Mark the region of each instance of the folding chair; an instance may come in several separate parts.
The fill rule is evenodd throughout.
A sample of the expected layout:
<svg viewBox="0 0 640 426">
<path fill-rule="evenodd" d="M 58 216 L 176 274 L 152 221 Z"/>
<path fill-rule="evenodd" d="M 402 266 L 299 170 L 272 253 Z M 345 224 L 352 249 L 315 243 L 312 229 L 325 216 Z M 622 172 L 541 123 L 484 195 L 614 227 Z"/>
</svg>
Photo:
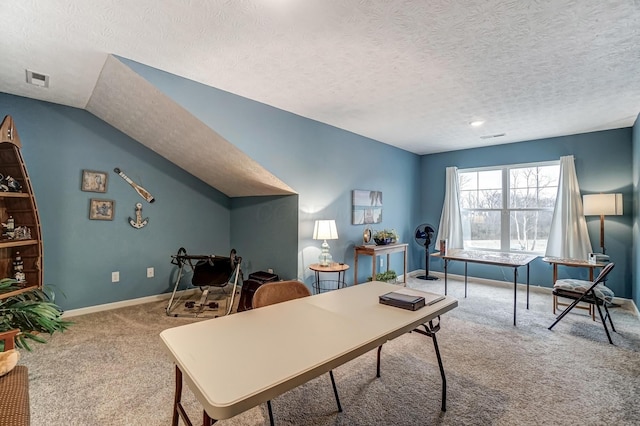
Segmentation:
<svg viewBox="0 0 640 426">
<path fill-rule="evenodd" d="M 274 282 L 264 284 L 257 289 L 252 300 L 252 305 L 254 309 L 283 302 L 290 300 L 311 296 L 311 292 L 305 284 L 299 281 L 293 280 L 288 281 Z M 329 372 L 339 413 L 342 409 L 332 369 Z M 270 422 L 270 426 L 274 426 L 274 421 L 272 409 L 271 400 L 267 400 L 267 404 Z"/>
<path fill-rule="evenodd" d="M 226 311 L 224 315 L 229 315 L 233 307 L 238 281 L 242 275 L 240 267 L 242 258 L 237 255 L 235 249 L 231 250 L 229 257 L 210 255 L 188 255 L 182 246 L 176 254 L 172 256 L 172 263 L 179 267 L 178 275 L 166 311 L 167 316 L 192 316 L 199 317 L 205 309 L 218 310 L 219 306 L 218 302 L 208 302 L 210 287 L 219 287 L 225 295 L 226 305 Z M 193 286 L 199 287 L 202 292 L 198 302 L 192 301 L 186 301 L 185 308 L 191 309 L 193 313 L 182 315 L 171 312 L 180 301 L 181 297 L 174 302 L 186 265 L 193 271 L 191 282 Z M 225 287 L 230 284 L 233 279 L 233 290 L 229 293 L 225 292 Z"/>
<path fill-rule="evenodd" d="M 606 333 L 609 343 L 613 344 L 606 322 L 607 317 L 613 331 L 616 332 L 615 328 L 612 322 L 610 314 L 607 307 L 607 303 L 613 303 L 614 292 L 603 284 L 608 274 L 614 267 L 616 263 L 609 263 L 603 268 L 598 276 L 593 282 L 589 281 L 570 279 L 557 280 L 554 284 L 553 295 L 560 297 L 568 298 L 574 300 L 571 304 L 557 316 L 556 320 L 548 329 L 550 330 L 575 307 L 578 303 L 583 302 L 593 305 L 597 308 L 600 317 Z M 604 307 L 606 314 L 604 317 L 600 306 Z"/>
</svg>

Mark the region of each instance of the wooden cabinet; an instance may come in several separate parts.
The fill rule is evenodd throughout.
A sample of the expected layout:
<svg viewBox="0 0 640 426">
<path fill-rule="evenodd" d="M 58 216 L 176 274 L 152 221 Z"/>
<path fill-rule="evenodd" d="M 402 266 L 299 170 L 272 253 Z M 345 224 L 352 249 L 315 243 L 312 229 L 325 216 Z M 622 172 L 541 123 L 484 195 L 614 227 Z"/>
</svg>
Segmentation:
<svg viewBox="0 0 640 426">
<path fill-rule="evenodd" d="M 20 284 L 21 289 L 7 293 L 0 294 L 0 299 L 22 292 L 34 287 L 41 288 L 43 283 L 43 272 L 42 267 L 43 249 L 39 216 L 33 191 L 21 153 L 21 144 L 18 134 L 11 116 L 6 116 L 0 126 L 0 173 L 2 177 L 0 181 L 0 221 L 2 225 L 0 240 L 0 278 L 15 277 L 14 263 L 19 253 L 25 278 Z M 10 216 L 14 223 L 14 235 L 6 231 Z M 7 177 L 14 178 L 18 185 L 8 185 Z"/>
</svg>

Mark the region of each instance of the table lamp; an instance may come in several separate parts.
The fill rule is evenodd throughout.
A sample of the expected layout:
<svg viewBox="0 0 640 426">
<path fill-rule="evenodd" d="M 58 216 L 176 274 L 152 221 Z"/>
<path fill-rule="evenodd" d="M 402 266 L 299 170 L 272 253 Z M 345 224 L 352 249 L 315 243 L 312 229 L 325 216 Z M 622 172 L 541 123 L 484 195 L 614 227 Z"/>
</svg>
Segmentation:
<svg viewBox="0 0 640 426">
<path fill-rule="evenodd" d="M 616 193 L 612 194 L 591 194 L 583 196 L 583 207 L 585 216 L 594 215 L 600 215 L 600 246 L 602 250 L 602 254 L 605 254 L 604 237 L 604 215 L 623 215 L 623 200 L 622 193 Z"/>
<path fill-rule="evenodd" d="M 329 251 L 329 245 L 327 242 L 328 239 L 338 239 L 338 235 L 335 220 L 316 220 L 315 223 L 313 235 L 313 239 L 319 240 L 323 240 L 321 253 L 319 257 L 319 264 L 322 266 L 327 266 L 332 263 L 332 257 Z"/>
</svg>

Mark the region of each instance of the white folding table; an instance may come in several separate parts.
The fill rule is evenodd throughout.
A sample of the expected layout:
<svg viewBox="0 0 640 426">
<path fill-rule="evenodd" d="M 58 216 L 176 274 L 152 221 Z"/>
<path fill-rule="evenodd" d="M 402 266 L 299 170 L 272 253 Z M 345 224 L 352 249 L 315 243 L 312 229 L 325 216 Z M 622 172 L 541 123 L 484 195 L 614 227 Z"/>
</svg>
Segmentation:
<svg viewBox="0 0 640 426">
<path fill-rule="evenodd" d="M 439 316 L 458 306 L 457 300 L 449 296 L 433 305 L 412 311 L 379 304 L 378 296 L 399 289 L 394 285 L 375 281 L 214 319 L 163 330 L 160 335 L 176 367 L 176 390 L 173 413 L 173 425 L 177 425 L 179 415 L 187 424 L 191 424 L 181 404 L 181 392 L 183 379 L 204 408 L 203 424 L 209 425 L 217 420 L 229 418 L 267 401 L 378 347 L 378 375 L 380 348 L 385 342 L 415 329 L 432 338 L 439 364 L 442 380 L 442 411 L 446 410 L 446 381 L 435 334 L 440 328 Z M 240 379 L 238 369 L 222 368 L 230 359 L 242 367 Z M 422 325 L 424 330 L 415 328 Z"/>
</svg>

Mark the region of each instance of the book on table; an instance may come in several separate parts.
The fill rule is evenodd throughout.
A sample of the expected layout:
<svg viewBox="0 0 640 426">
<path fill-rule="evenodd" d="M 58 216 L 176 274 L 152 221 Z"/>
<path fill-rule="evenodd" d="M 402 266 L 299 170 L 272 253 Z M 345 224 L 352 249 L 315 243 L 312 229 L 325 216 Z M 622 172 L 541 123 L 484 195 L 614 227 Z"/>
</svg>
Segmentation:
<svg viewBox="0 0 640 426">
<path fill-rule="evenodd" d="M 445 296 L 433 293 L 403 288 L 398 290 L 379 296 L 379 302 L 382 304 L 388 305 L 414 311 L 426 306 L 434 304 L 444 299 Z"/>
</svg>

